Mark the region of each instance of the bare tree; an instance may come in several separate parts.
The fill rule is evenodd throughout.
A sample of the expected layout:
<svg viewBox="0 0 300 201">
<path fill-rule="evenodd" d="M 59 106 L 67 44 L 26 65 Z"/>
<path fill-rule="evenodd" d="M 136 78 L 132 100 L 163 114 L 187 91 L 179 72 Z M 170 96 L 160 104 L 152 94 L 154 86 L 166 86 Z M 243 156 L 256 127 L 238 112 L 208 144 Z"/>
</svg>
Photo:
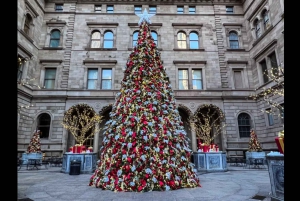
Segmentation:
<svg viewBox="0 0 300 201">
<path fill-rule="evenodd" d="M 79 104 L 72 106 L 70 109 L 65 112 L 62 124 L 67 130 L 69 130 L 74 137 L 77 143 L 81 145 L 87 140 L 92 138 L 96 132 L 100 130 L 98 125 L 97 124 L 97 123 L 101 123 L 103 117 L 97 114 L 96 113 L 93 108 L 86 104 Z"/>
</svg>

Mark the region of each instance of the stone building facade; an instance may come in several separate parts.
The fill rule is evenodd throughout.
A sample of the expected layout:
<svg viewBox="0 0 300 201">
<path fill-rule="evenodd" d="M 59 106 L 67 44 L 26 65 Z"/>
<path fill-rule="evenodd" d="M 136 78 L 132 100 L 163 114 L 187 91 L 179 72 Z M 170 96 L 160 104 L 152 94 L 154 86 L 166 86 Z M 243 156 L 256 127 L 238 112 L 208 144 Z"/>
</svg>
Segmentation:
<svg viewBox="0 0 300 201">
<path fill-rule="evenodd" d="M 25 151 L 35 129 L 40 129 L 45 132 L 41 139 L 41 147 L 47 156 L 59 156 L 68 150 L 68 147 L 75 144 L 74 138 L 62 126 L 63 113 L 76 103 L 87 103 L 107 119 L 116 94 L 120 89 L 120 82 L 123 78 L 123 70 L 133 46 L 134 34 L 139 28 L 137 23 L 140 18 L 134 14 L 145 9 L 156 14 L 152 18 L 150 28 L 154 35 L 164 65 L 172 85 L 180 114 L 188 130 L 187 118 L 195 113 L 202 104 L 212 104 L 221 110 L 226 116 L 224 131 L 215 140 L 221 150 L 227 151 L 229 155 L 234 154 L 241 155 L 247 150 L 250 134 L 246 133 L 250 127 L 255 129 L 264 151 L 277 150 L 274 138 L 282 128 L 284 122 L 275 115 L 270 116 L 260 111 L 268 109 L 268 105 L 246 98 L 258 88 L 266 87 L 273 83 L 264 80 L 263 69 L 284 63 L 284 9 L 283 0 L 221 0 L 217 1 L 201 0 L 161 0 L 151 1 L 123 0 L 117 1 L 95 0 L 20 0 L 18 4 L 18 81 L 29 81 L 29 85 L 18 85 L 18 104 L 20 109 L 18 117 L 18 153 Z M 194 133 L 189 130 L 188 135 L 191 140 L 190 145 L 193 151 L 197 151 L 197 140 Z M 195 71 L 200 73 L 200 88 L 195 89 L 192 83 L 192 78 Z M 98 152 L 102 137 L 100 132 L 91 144 Z M 187 73 L 187 86 L 180 86 L 181 72 Z M 283 99 L 279 97 L 278 101 L 284 105 Z M 94 71 L 94 77 L 90 77 Z"/>
</svg>

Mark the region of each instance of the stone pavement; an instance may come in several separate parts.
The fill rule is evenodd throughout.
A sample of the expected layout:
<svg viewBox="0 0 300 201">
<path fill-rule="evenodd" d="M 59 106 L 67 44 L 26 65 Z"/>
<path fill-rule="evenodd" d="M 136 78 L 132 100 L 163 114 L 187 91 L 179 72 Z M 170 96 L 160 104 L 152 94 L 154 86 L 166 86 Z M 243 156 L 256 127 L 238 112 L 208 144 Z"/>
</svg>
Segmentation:
<svg viewBox="0 0 300 201">
<path fill-rule="evenodd" d="M 261 169 L 246 169 L 242 167 L 230 166 L 229 164 L 227 172 L 205 173 L 199 174 L 201 187 L 195 188 L 185 188 L 177 190 L 160 192 L 156 191 L 142 193 L 130 192 L 115 192 L 108 190 L 102 190 L 98 188 L 88 186 L 89 180 L 92 174 L 71 175 L 60 172 L 61 167 L 49 167 L 48 169 L 34 170 L 27 170 L 24 166 L 18 172 L 18 199 L 27 198 L 36 201 L 124 201 L 184 201 L 257 201 L 261 200 L 266 201 L 270 201 L 271 186 L 268 172 L 266 167 Z"/>
</svg>

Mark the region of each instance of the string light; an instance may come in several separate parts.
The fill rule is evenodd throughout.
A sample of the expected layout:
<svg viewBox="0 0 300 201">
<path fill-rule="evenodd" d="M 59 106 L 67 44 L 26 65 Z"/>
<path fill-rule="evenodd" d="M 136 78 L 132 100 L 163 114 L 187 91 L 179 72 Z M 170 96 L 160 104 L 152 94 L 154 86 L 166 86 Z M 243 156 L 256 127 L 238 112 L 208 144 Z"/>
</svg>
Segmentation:
<svg viewBox="0 0 300 201">
<path fill-rule="evenodd" d="M 283 119 L 284 117 L 284 106 L 277 101 L 279 97 L 284 97 L 284 69 L 281 65 L 277 68 L 272 68 L 264 72 L 264 75 L 266 75 L 272 83 L 270 87 L 265 87 L 256 89 L 256 94 L 252 94 L 248 97 L 250 98 L 257 101 L 261 101 L 266 103 L 270 106 L 270 110 L 260 110 L 264 113 L 275 115 L 278 115 L 278 117 Z M 280 111 L 277 114 L 276 111 Z"/>
<path fill-rule="evenodd" d="M 26 79 L 17 80 L 17 84 L 22 86 L 35 87 L 39 88 L 40 89 L 45 87 L 42 87 L 37 84 L 33 83 L 33 80 L 34 82 L 36 78 L 24 78 Z M 18 69 L 20 65 L 21 66 L 29 60 L 27 57 L 25 58 L 18 57 Z"/>
<path fill-rule="evenodd" d="M 103 116 L 97 115 L 93 108 L 86 104 L 78 104 L 74 105 L 65 112 L 64 115 L 62 124 L 65 129 L 69 130 L 74 137 L 77 143 L 78 141 L 79 145 L 82 145 L 87 140 L 92 138 L 96 132 L 100 131 L 100 127 L 95 124 L 100 123 L 101 123 L 103 119 Z M 85 135 L 89 132 L 90 131 L 89 135 Z"/>
<path fill-rule="evenodd" d="M 188 120 L 191 126 L 191 130 L 195 132 L 197 137 L 202 140 L 203 144 L 211 144 L 211 143 L 215 138 L 217 136 L 221 133 L 223 129 L 226 125 L 221 123 L 225 120 L 225 118 L 224 113 L 217 107 L 215 105 L 211 104 L 204 104 L 196 111 L 195 115 L 191 116 L 193 117 L 189 119 Z M 213 136 L 210 135 L 213 130 Z"/>
</svg>

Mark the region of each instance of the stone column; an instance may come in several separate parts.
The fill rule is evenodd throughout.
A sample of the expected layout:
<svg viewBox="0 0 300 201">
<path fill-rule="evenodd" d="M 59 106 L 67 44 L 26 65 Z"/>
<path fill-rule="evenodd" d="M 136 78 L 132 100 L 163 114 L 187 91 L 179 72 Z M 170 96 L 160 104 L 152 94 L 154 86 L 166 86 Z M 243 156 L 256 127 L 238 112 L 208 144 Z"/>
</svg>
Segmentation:
<svg viewBox="0 0 300 201">
<path fill-rule="evenodd" d="M 96 153 L 98 153 L 99 149 L 99 132 L 101 131 L 99 131 L 95 133 L 94 136 L 93 147 L 93 151 Z M 97 122 L 96 127 L 99 127 L 99 125 Z"/>
<path fill-rule="evenodd" d="M 191 134 L 192 140 L 191 138 L 192 142 L 192 151 L 195 152 L 197 151 L 197 140 L 195 130 L 194 132 L 192 129 Z"/>
</svg>

